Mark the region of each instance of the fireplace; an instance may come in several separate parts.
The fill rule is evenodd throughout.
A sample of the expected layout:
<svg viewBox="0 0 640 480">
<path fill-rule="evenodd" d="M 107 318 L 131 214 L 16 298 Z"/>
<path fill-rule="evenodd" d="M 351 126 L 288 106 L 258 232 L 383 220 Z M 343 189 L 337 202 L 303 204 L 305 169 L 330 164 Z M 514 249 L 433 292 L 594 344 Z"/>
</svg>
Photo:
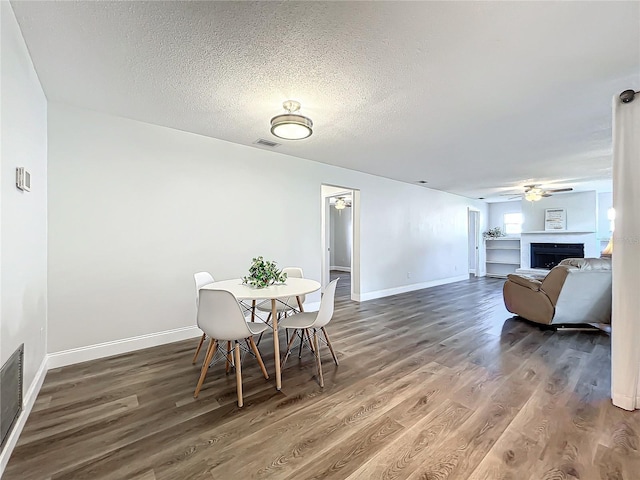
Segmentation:
<svg viewBox="0 0 640 480">
<path fill-rule="evenodd" d="M 570 258 L 584 258 L 584 244 L 566 243 L 531 243 L 530 247 L 531 255 L 531 268 L 550 269 L 559 264 L 563 259 Z"/>
</svg>

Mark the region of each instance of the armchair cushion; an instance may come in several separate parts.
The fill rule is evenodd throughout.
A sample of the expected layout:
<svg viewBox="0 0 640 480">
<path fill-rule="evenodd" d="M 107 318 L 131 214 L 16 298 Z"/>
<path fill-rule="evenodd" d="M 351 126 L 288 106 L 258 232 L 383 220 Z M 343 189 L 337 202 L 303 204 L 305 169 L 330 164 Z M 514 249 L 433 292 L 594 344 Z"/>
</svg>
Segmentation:
<svg viewBox="0 0 640 480">
<path fill-rule="evenodd" d="M 535 291 L 540 291 L 542 283 L 540 281 L 527 276 L 514 274 L 508 274 L 507 279 L 517 284 Z"/>
<path fill-rule="evenodd" d="M 559 265 L 564 266 L 575 267 L 581 270 L 611 270 L 611 259 L 605 258 L 569 258 L 561 261 Z"/>
</svg>

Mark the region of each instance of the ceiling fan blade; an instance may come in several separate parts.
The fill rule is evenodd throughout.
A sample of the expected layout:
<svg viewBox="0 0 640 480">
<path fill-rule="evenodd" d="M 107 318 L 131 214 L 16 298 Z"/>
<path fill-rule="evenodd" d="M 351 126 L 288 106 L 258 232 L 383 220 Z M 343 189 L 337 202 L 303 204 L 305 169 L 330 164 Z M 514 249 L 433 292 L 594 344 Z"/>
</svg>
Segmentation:
<svg viewBox="0 0 640 480">
<path fill-rule="evenodd" d="M 545 197 L 549 197 L 553 195 L 549 193 L 544 192 L 546 193 L 544 193 L 540 196 Z"/>
<path fill-rule="evenodd" d="M 522 194 L 518 193 L 503 193 L 498 195 L 502 196 L 519 196 Z"/>
<path fill-rule="evenodd" d="M 563 188 L 561 189 L 549 189 L 545 191 L 548 192 L 557 193 L 560 192 L 568 192 L 573 190 L 573 188 Z"/>
</svg>

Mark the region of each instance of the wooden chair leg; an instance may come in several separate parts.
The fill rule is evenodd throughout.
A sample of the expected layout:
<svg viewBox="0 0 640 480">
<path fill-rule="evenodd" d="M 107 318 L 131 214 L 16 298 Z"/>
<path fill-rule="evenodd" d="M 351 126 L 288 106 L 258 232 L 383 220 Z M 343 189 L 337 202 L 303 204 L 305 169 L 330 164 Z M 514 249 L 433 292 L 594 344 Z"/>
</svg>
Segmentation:
<svg viewBox="0 0 640 480">
<path fill-rule="evenodd" d="M 206 338 L 206 334 L 204 332 L 203 335 L 201 337 L 194 356 L 192 362 L 193 365 L 195 365 L 196 361 L 201 349 L 204 342 Z"/>
<path fill-rule="evenodd" d="M 217 347 L 217 342 L 215 339 L 211 339 L 205 355 L 205 359 L 201 370 L 201 374 L 194 393 L 194 398 L 198 397 L 200 391 L 207 373 L 209 366 L 214 354 Z"/>
<path fill-rule="evenodd" d="M 316 362 L 317 364 L 318 376 L 321 389 L 324 385 L 323 375 L 320 356 L 318 338 L 317 329 L 314 329 L 313 337 L 314 341 Z"/>
<path fill-rule="evenodd" d="M 229 374 L 231 367 L 233 363 L 232 354 L 232 346 L 231 341 L 227 341 L 227 352 L 226 356 L 227 360 L 226 367 L 226 374 Z"/>
<path fill-rule="evenodd" d="M 242 381 L 241 371 L 240 352 L 240 347 L 238 342 L 236 340 L 235 345 L 235 358 L 236 376 L 237 390 L 238 406 L 241 407 L 243 406 Z"/>
<path fill-rule="evenodd" d="M 300 342 L 298 356 L 300 359 L 302 356 L 302 352 L 303 344 L 305 340 L 305 334 L 306 330 L 300 330 Z"/>
<path fill-rule="evenodd" d="M 335 353 L 327 333 L 325 327 L 322 327 L 321 329 L 324 335 L 328 348 L 329 348 L 334 360 L 335 364 L 339 365 L 338 359 Z"/>
<path fill-rule="evenodd" d="M 249 337 L 249 341 L 251 348 L 253 351 L 255 355 L 259 365 L 266 380 L 269 378 L 268 374 L 262 359 L 256 344 L 253 339 L 253 337 Z"/>
<path fill-rule="evenodd" d="M 288 342 L 286 351 L 281 362 L 281 368 L 283 368 L 290 354 L 292 344 L 296 337 L 296 333 L 297 331 L 295 328 Z M 287 331 L 288 333 L 288 328 Z"/>
</svg>

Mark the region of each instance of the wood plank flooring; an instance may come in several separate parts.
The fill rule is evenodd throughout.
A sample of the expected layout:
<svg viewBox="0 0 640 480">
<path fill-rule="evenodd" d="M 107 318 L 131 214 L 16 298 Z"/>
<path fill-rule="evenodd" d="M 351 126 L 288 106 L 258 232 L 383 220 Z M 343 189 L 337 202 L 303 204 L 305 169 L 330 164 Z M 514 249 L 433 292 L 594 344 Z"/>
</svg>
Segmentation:
<svg viewBox="0 0 640 480">
<path fill-rule="evenodd" d="M 195 339 L 50 371 L 3 477 L 7 480 L 91 480 L 276 479 L 518 479 L 640 479 L 640 412 L 626 412 L 612 406 L 610 399 L 610 340 L 606 334 L 587 332 L 553 332 L 511 317 L 502 305 L 501 280 L 476 279 L 357 304 L 349 300 L 348 274 L 341 273 L 335 316 L 327 328 L 341 363 L 335 367 L 328 348 L 322 347 L 325 389 L 316 383 L 314 359 L 308 351 L 290 358 L 283 372 L 283 391 L 275 391 L 271 337 L 265 337 L 259 346 L 271 378 L 265 381 L 254 358 L 247 357 L 243 365 L 245 407 L 236 407 L 235 375 L 225 375 L 223 363 L 211 367 L 198 401 L 191 398 L 200 370 L 190 362 L 197 343 Z"/>
</svg>

